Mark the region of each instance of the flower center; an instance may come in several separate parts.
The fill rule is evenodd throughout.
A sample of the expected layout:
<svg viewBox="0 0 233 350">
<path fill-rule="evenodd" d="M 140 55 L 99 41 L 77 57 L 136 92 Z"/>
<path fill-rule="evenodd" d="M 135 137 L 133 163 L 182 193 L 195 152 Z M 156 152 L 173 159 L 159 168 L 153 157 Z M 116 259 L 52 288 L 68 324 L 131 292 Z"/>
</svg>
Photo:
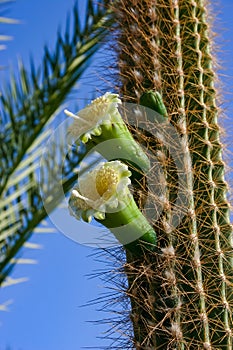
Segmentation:
<svg viewBox="0 0 233 350">
<path fill-rule="evenodd" d="M 112 167 L 104 166 L 98 170 L 96 177 L 96 189 L 100 196 L 106 198 L 104 199 L 109 199 L 113 194 L 116 190 L 119 180 L 119 173 L 114 169 Z"/>
</svg>

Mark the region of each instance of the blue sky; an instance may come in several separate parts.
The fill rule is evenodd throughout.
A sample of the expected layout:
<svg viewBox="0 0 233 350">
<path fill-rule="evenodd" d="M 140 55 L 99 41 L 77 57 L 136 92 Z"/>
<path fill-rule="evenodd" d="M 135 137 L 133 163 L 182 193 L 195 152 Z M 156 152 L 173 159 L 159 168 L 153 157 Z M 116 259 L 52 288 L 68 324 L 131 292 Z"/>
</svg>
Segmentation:
<svg viewBox="0 0 233 350">
<path fill-rule="evenodd" d="M 9 299 L 14 300 L 10 307 L 10 312 L 0 312 L 0 350 L 5 350 L 8 345 L 14 350 L 77 350 L 87 347 L 103 345 L 103 341 L 96 338 L 105 329 L 100 326 L 94 326 L 86 322 L 95 319 L 101 319 L 101 314 L 97 312 L 95 306 L 81 307 L 80 306 L 99 296 L 103 291 L 103 283 L 97 279 L 88 279 L 86 275 L 94 272 L 95 269 L 104 268 L 103 264 L 97 264 L 92 257 L 87 256 L 93 253 L 92 249 L 78 244 L 69 239 L 55 229 L 55 233 L 45 234 L 36 234 L 32 237 L 32 241 L 42 245 L 44 249 L 38 250 L 25 250 L 24 257 L 35 259 L 39 262 L 35 265 L 19 266 L 15 269 L 13 277 L 20 277 L 25 276 L 31 278 L 28 282 L 0 290 L 0 304 Z M 58 25 L 65 24 L 65 15 L 72 7 L 74 2 L 70 0 L 43 0 L 39 1 L 17 0 L 9 8 L 9 15 L 20 20 L 22 24 L 6 27 L 6 33 L 14 36 L 14 40 L 8 44 L 8 48 L 5 52 L 1 52 L 1 65 L 16 64 L 16 55 L 20 54 L 26 61 L 30 52 L 39 64 L 43 51 L 43 46 L 45 42 L 52 46 L 55 40 Z M 222 36 L 220 57 L 222 61 L 225 85 L 225 90 L 232 93 L 225 95 L 226 101 L 225 105 L 227 113 L 230 119 L 233 111 L 232 79 L 233 73 L 233 24 L 232 20 L 233 10 L 233 0 L 218 0 L 222 5 L 218 6 L 220 22 L 219 27 Z M 88 73 L 80 82 L 77 98 L 80 102 L 89 97 L 88 93 L 95 90 L 95 77 L 93 72 L 97 68 L 91 68 Z M 8 69 L 1 75 L 6 77 Z M 233 133 L 230 127 L 229 132 Z"/>
</svg>

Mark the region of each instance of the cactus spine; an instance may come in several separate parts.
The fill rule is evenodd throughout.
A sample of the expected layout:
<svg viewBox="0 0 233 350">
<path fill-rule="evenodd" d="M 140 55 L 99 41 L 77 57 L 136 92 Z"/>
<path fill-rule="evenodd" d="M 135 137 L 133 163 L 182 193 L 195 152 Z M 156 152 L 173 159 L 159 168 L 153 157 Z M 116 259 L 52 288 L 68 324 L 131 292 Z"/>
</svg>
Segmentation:
<svg viewBox="0 0 233 350">
<path fill-rule="evenodd" d="M 224 178 L 224 163 L 222 159 L 222 145 L 219 138 L 220 130 L 218 123 L 218 117 L 221 111 L 216 104 L 216 75 L 214 71 L 214 60 L 212 56 L 212 35 L 209 22 L 208 4 L 206 0 L 118 0 L 112 6 L 119 21 L 118 46 L 120 92 L 126 101 L 138 103 L 142 94 L 149 90 L 159 91 L 162 95 L 171 123 L 180 133 L 183 144 L 187 149 L 186 168 L 187 176 L 186 193 L 189 205 L 187 214 L 177 228 L 170 227 L 170 219 L 172 208 L 172 199 L 176 189 L 170 161 L 167 156 L 164 163 L 167 185 L 167 200 L 166 209 L 158 222 L 154 223 L 158 238 L 158 243 L 161 253 L 148 253 L 140 259 L 135 259 L 128 251 L 125 269 L 129 280 L 128 294 L 131 300 L 134 334 L 133 347 L 137 349 L 175 349 L 179 350 L 216 349 L 232 350 L 233 344 L 232 332 L 233 288 L 232 227 L 230 223 L 230 210 L 227 198 L 227 185 Z"/>
</svg>

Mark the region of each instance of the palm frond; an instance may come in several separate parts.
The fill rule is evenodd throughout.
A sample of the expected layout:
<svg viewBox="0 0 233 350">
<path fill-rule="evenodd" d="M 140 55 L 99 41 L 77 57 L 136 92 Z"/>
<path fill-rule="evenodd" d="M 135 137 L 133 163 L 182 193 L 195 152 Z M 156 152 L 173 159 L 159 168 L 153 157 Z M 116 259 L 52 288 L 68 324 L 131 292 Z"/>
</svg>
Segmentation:
<svg viewBox="0 0 233 350">
<path fill-rule="evenodd" d="M 28 278 L 27 277 L 15 278 L 7 277 L 3 283 L 2 282 L 1 288 L 2 288 L 14 285 L 21 283 L 29 281 L 28 280 Z"/>
<path fill-rule="evenodd" d="M 0 0 L 0 24 L 4 25 L 5 24 L 18 24 L 19 22 L 18 20 L 4 16 L 5 6 L 5 5 L 10 3 L 12 1 L 10 0 Z M 5 42 L 12 40 L 12 37 L 8 35 L 2 34 L 2 30 L 1 28 L 0 35 L 0 50 L 4 50 L 6 47 Z"/>
<path fill-rule="evenodd" d="M 88 0 L 86 15 L 84 26 L 80 27 L 80 16 L 76 5 L 73 11 L 73 30 L 68 29 L 70 18 L 67 19 L 67 25 L 65 33 L 58 32 L 55 48 L 51 53 L 48 47 L 45 47 L 42 64 L 37 70 L 32 59 L 30 72 L 27 72 L 22 62 L 19 62 L 19 71 L 11 75 L 10 83 L 4 87 L 1 97 L 0 147 L 0 194 L 1 198 L 0 209 L 0 284 L 4 281 L 17 261 L 14 258 L 31 235 L 36 226 L 47 216 L 38 188 L 37 171 L 42 148 L 48 136 L 46 127 L 53 119 L 65 99 L 89 63 L 90 59 L 102 43 L 108 32 L 107 28 L 112 24 L 112 18 L 105 5 L 108 1 L 100 1 L 97 6 L 94 1 Z M 75 177 L 71 170 L 78 164 L 79 155 L 74 153 L 64 164 L 64 192 L 69 189 Z M 62 198 L 52 189 L 51 210 L 57 206 Z M 57 155 L 59 149 L 55 149 L 53 156 Z"/>
<path fill-rule="evenodd" d="M 13 302 L 13 300 L 8 300 L 2 304 L 0 304 L 0 311 L 4 311 L 8 312 L 9 310 L 8 306 L 12 304 Z"/>
</svg>

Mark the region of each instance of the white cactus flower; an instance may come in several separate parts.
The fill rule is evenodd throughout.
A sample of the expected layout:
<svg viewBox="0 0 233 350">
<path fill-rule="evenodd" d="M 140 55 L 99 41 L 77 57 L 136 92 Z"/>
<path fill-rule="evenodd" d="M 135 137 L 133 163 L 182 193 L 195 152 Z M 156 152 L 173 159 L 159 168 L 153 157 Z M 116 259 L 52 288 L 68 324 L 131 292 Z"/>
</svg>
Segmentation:
<svg viewBox="0 0 233 350">
<path fill-rule="evenodd" d="M 102 221 L 105 217 L 105 213 L 111 209 L 119 207 L 121 200 L 131 194 L 130 193 L 128 187 L 131 182 L 129 178 L 131 173 L 126 165 L 119 161 L 110 161 L 112 162 L 101 163 L 93 170 L 84 176 L 79 178 L 78 185 L 73 188 L 69 203 L 71 215 L 75 216 L 78 220 L 82 219 L 85 221 L 90 222 L 93 217 Z"/>
<path fill-rule="evenodd" d="M 90 139 L 92 135 L 98 136 L 102 133 L 101 129 L 101 125 L 109 126 L 110 127 L 112 123 L 117 122 L 119 123 L 119 117 L 120 115 L 117 108 L 118 104 L 121 104 L 121 100 L 119 99 L 118 94 L 114 94 L 107 92 L 102 96 L 94 100 L 88 105 L 84 109 L 80 110 L 76 115 L 71 112 L 65 109 L 65 114 L 74 118 L 74 122 L 68 131 L 69 131 L 72 137 L 76 140 L 80 138 L 82 142 L 86 143 Z M 122 122 L 120 118 L 121 123 Z"/>
<path fill-rule="evenodd" d="M 137 255 L 142 253 L 142 246 L 148 250 L 154 250 L 157 240 L 156 234 L 153 228 L 138 208 L 128 187 L 131 182 L 130 179 L 131 173 L 126 165 L 117 160 L 100 164 L 91 171 L 80 178 L 77 185 L 73 188 L 69 202 L 70 214 L 74 216 L 78 220 L 82 219 L 87 222 L 91 221 L 93 217 L 98 220 L 113 233 L 120 243 L 122 243 L 126 249 Z"/>
<path fill-rule="evenodd" d="M 66 114 L 74 119 L 73 124 L 69 127 L 68 131 L 73 139 L 71 143 L 76 142 L 76 144 L 84 143 L 88 152 L 94 147 L 106 141 L 113 140 L 112 145 L 114 149 L 102 148 L 97 151 L 106 159 L 124 159 L 135 168 L 135 165 L 140 171 L 147 172 L 150 168 L 150 161 L 143 149 L 134 139 L 123 120 L 119 111 L 118 110 L 118 105 L 122 103 L 117 94 L 113 94 L 109 92 L 94 100 L 87 106 L 76 114 L 75 114 L 65 109 Z"/>
</svg>

